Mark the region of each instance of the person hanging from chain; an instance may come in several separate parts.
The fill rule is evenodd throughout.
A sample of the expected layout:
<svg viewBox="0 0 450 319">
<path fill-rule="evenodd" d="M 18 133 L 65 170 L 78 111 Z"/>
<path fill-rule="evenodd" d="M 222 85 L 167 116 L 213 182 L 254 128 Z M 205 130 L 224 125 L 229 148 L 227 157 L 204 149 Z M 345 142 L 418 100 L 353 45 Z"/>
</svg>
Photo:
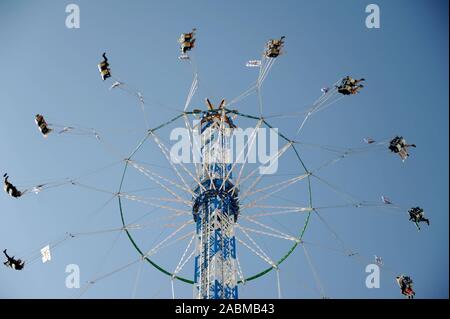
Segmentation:
<svg viewBox="0 0 450 319">
<path fill-rule="evenodd" d="M 102 56 L 104 60 L 98 64 L 98 68 L 99 70 L 103 81 L 112 76 L 111 75 L 111 74 L 109 66 L 108 59 L 106 56 L 106 52 L 104 52 Z"/>
<path fill-rule="evenodd" d="M 415 144 L 407 144 L 406 140 L 401 136 L 395 136 L 390 142 L 388 147 L 390 151 L 399 155 L 404 162 L 408 156 L 409 158 L 408 148 L 411 147 L 417 148 Z"/>
<path fill-rule="evenodd" d="M 409 220 L 415 223 L 419 230 L 420 230 L 419 224 L 420 222 L 424 222 L 428 225 L 430 225 L 430 223 L 429 219 L 425 218 L 424 211 L 423 209 L 417 206 L 418 207 L 414 207 L 408 210 L 409 216 Z"/>
<path fill-rule="evenodd" d="M 4 179 L 4 191 L 11 196 L 15 198 L 17 198 L 21 197 L 24 193 L 24 192 L 18 190 L 13 184 L 8 181 L 9 177 L 7 173 L 6 173 L 3 175 Z"/>
<path fill-rule="evenodd" d="M 6 248 L 3 252 L 7 259 L 8 260 L 4 262 L 4 265 L 13 269 L 17 270 L 21 270 L 24 268 L 25 262 L 20 259 L 15 259 L 15 256 L 11 257 L 7 254 L 7 250 Z"/>
</svg>

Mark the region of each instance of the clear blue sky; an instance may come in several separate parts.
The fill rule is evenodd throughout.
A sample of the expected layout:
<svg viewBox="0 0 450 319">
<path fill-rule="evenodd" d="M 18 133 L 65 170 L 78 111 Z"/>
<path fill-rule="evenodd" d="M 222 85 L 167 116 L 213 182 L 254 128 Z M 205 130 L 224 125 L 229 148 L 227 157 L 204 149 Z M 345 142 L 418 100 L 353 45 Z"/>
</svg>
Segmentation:
<svg viewBox="0 0 450 319">
<path fill-rule="evenodd" d="M 303 239 L 317 245 L 306 246 L 326 295 L 332 298 L 402 298 L 394 281 L 395 274 L 406 273 L 413 277 L 418 298 L 449 298 L 448 234 L 448 127 L 448 1 L 376 1 L 381 10 L 381 29 L 367 29 L 365 8 L 369 1 L 194 1 L 74 1 L 81 9 L 81 29 L 67 29 L 65 25 L 67 1 L 0 1 L 0 103 L 2 111 L 0 168 L 18 185 L 30 185 L 57 178 L 74 177 L 110 164 L 119 159 L 91 136 L 54 135 L 44 140 L 33 123 L 35 113 L 42 113 L 53 123 L 96 128 L 125 157 L 144 135 L 145 127 L 137 101 L 120 91 L 111 91 L 100 79 L 96 65 L 104 51 L 108 52 L 113 74 L 131 86 L 139 89 L 147 99 L 150 125 L 155 126 L 177 114 L 168 107 L 182 108 L 192 80 L 192 72 L 188 65 L 179 61 L 177 37 L 195 26 L 198 30 L 198 42 L 194 52 L 199 71 L 200 86 L 192 104 L 201 107 L 203 98 L 208 96 L 215 100 L 236 97 L 254 81 L 257 72 L 245 68 L 245 61 L 258 57 L 266 39 L 286 35 L 286 54 L 277 60 L 263 87 L 264 114 L 296 112 L 311 104 L 319 95 L 321 88 L 348 74 L 367 79 L 366 88 L 357 96 L 344 98 L 332 107 L 310 119 L 300 137 L 304 142 L 345 147 L 364 146 L 361 139 L 367 136 L 382 139 L 400 134 L 418 146 L 404 164 L 387 150 L 366 153 L 348 158 L 322 171 L 321 177 L 358 198 L 376 202 L 383 193 L 403 207 L 423 206 L 432 224 L 418 233 L 406 213 L 377 208 L 324 210 L 321 215 L 350 250 L 359 252 L 365 259 L 349 257 L 335 251 L 339 244 L 317 216 L 313 216 Z M 63 236 L 67 232 L 107 229 L 121 226 L 116 199 L 97 212 L 111 195 L 68 185 L 16 200 L 4 194 L 0 198 L 0 248 L 18 256 L 26 255 Z M 65 266 L 74 263 L 80 266 L 82 283 L 107 273 L 137 258 L 137 254 L 124 234 L 115 232 L 70 240 L 57 248 L 50 263 L 35 262 L 20 272 L 0 268 L 0 298 L 74 298 L 81 290 L 65 288 Z M 283 298 L 320 298 L 313 275 L 301 247 L 282 265 L 280 273 Z M 139 264 L 93 284 L 82 297 L 88 298 L 132 298 Z M 143 263 L 135 296 L 142 298 L 171 298 L 170 279 Z M 252 282 L 241 289 L 241 297 L 277 297 L 275 272 L 257 282 Z M 86 184 L 117 192 L 122 165 L 116 165 L 83 180 Z M 381 273 L 381 289 L 366 289 L 364 268 L 375 254 L 382 256 L 386 264 Z M 326 186 L 313 181 L 314 207 L 343 203 Z M 169 174 L 166 163 L 153 145 L 139 155 L 141 160 L 157 165 L 153 169 L 160 175 Z M 305 148 L 301 153 L 308 167 L 317 167 L 330 158 L 330 154 Z M 158 261 L 170 268 L 174 268 L 184 247 L 180 246 L 160 255 Z M 289 118 L 270 122 L 292 137 L 301 119 Z M 150 228 L 136 235 L 148 250 L 160 234 Z M 251 96 L 236 107 L 243 112 L 258 115 L 257 97 Z M 125 181 L 127 190 L 149 187 L 149 181 L 135 174 Z M 127 208 L 130 221 L 149 209 L 131 202 Z M 191 298 L 193 292 L 187 284 L 175 283 L 177 297 Z M 251 275 L 264 267 L 259 260 L 248 260 L 244 273 Z M 263 246 L 278 256 L 287 246 L 275 240 Z M 294 188 L 284 195 L 304 203 L 304 183 L 297 194 Z M 292 173 L 293 160 L 287 160 L 281 170 Z M 288 223 L 295 230 L 303 225 L 303 217 L 296 226 Z M 189 263 L 184 275 L 193 275 Z"/>
</svg>

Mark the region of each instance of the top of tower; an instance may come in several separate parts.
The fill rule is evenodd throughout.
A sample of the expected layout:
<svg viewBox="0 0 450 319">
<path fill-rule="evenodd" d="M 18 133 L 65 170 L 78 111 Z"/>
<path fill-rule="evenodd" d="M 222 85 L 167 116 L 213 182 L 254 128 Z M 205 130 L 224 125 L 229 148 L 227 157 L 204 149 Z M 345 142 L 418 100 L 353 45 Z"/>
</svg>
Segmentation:
<svg viewBox="0 0 450 319">
<path fill-rule="evenodd" d="M 228 111 L 225 108 L 226 103 L 225 99 L 222 99 L 217 109 L 214 106 L 208 98 L 207 99 L 206 97 L 205 102 L 208 108 L 208 110 L 204 112 L 201 121 L 202 124 L 210 122 L 213 122 L 216 118 L 216 120 L 223 121 L 229 125 L 229 127 L 234 128 L 236 127 L 233 122 L 231 118 L 227 115 Z"/>
</svg>

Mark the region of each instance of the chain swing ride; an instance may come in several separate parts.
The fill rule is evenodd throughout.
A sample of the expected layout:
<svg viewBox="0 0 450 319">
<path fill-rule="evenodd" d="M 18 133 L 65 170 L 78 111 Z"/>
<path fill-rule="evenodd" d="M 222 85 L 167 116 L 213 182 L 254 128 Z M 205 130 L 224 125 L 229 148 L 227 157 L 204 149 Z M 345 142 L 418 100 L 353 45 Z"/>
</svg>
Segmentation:
<svg viewBox="0 0 450 319">
<path fill-rule="evenodd" d="M 289 116 L 301 119 L 295 137 L 291 138 L 275 129 L 267 119 L 281 116 L 264 117 L 260 88 L 275 62 L 284 52 L 285 36 L 267 42 L 260 60 L 249 60 L 245 66 L 259 69 L 257 80 L 250 88 L 228 102 L 224 99 L 216 106 L 206 97 L 206 108 L 190 109 L 191 102 L 199 86 L 198 72 L 191 55 L 196 43 L 196 28 L 190 32 L 181 34 L 179 41 L 181 54 L 179 60 L 194 66 L 193 80 L 183 110 L 175 110 L 178 114 L 166 122 L 150 129 L 148 123 L 144 96 L 114 76 L 105 51 L 98 66 L 102 81 L 111 80 L 110 90 L 121 90 L 137 99 L 148 129 L 131 154 L 113 165 L 123 164 L 123 171 L 117 191 L 106 191 L 81 182 L 84 177 L 96 173 L 25 186 L 20 189 L 10 182 L 8 174 L 4 173 L 4 191 L 14 199 L 33 193 L 37 194 L 50 188 L 71 185 L 109 193 L 118 201 L 121 227 L 95 232 L 68 232 L 56 241 L 22 259 L 9 256 L 5 248 L 6 266 L 16 270 L 26 269 L 39 259 L 46 262 L 51 260 L 51 251 L 64 242 L 81 236 L 114 232 L 125 233 L 139 255 L 137 259 L 113 271 L 88 281 L 83 293 L 95 283 L 136 264 L 148 263 L 171 279 L 172 298 L 175 298 L 174 280 L 193 285 L 193 297 L 200 299 L 238 299 L 239 286 L 263 277 L 272 271 L 276 272 L 278 298 L 281 298 L 280 267 L 300 246 L 303 250 L 321 297 L 326 296 L 307 249 L 309 242 L 303 238 L 312 216 L 317 216 L 321 222 L 326 223 L 319 211 L 338 207 L 319 207 L 313 203 L 311 180 L 315 180 L 348 198 L 347 207 L 384 207 L 408 214 L 420 231 L 419 222 L 429 223 L 421 207 L 406 208 L 399 206 L 383 195 L 381 203 L 357 200 L 329 183 L 317 175 L 320 170 L 354 154 L 363 152 L 388 149 L 405 161 L 409 156 L 408 148 L 417 146 L 409 143 L 401 136 L 383 140 L 363 139 L 367 146 L 355 148 L 341 148 L 307 144 L 296 140 L 311 117 L 346 97 L 361 93 L 365 79 L 355 79 L 349 76 L 344 77 L 329 87 L 321 88 L 322 94 L 308 109 Z M 186 163 L 172 161 L 170 147 L 161 136 L 166 136 L 162 131 L 183 120 L 188 136 L 191 150 L 197 149 L 199 160 Z M 47 123 L 44 115 L 36 114 L 35 122 L 42 136 L 70 134 L 92 136 L 110 151 L 112 146 L 94 129 L 77 126 Z M 251 151 L 259 140 L 262 127 L 284 143 L 277 151 L 261 165 L 250 162 Z M 305 146 L 316 147 L 337 156 L 316 169 L 308 169 L 297 148 Z M 131 171 L 153 184 L 157 196 L 143 196 L 125 189 Z M 127 212 L 138 208 L 126 205 L 133 202 L 152 208 L 152 222 L 148 224 L 129 222 Z M 146 250 L 141 243 L 149 240 L 136 232 L 156 226 L 176 229 L 161 240 L 157 236 L 152 247 Z M 249 124 L 251 130 L 241 152 L 232 156 L 233 134 L 241 123 Z M 165 168 L 170 172 L 164 175 L 137 157 L 145 150 L 154 156 L 159 149 L 159 156 L 170 166 Z M 259 115 L 250 115 L 232 108 L 254 93 L 258 95 Z M 413 281 L 408 275 L 397 275 L 395 279 L 406 298 L 414 298 Z M 297 164 L 292 169 L 273 174 L 264 174 L 276 161 L 282 161 L 289 156 L 285 167 Z M 166 258 L 175 264 L 168 267 L 165 258 L 157 256 L 177 245 L 181 256 L 176 262 L 172 255 Z M 298 193 L 302 182 L 303 204 L 285 198 Z M 358 256 L 357 252 L 345 248 L 341 251 L 347 256 Z M 155 149 L 145 149 L 149 140 L 153 140 Z M 297 232 L 293 233 L 281 221 L 294 226 Z M 249 274 L 246 268 L 254 268 L 256 264 L 260 269 Z M 384 268 L 381 257 L 376 257 L 376 264 Z M 138 221 L 148 217 L 148 211 Z M 273 244 L 277 240 L 284 244 Z M 191 125 L 192 119 L 198 123 Z"/>
</svg>

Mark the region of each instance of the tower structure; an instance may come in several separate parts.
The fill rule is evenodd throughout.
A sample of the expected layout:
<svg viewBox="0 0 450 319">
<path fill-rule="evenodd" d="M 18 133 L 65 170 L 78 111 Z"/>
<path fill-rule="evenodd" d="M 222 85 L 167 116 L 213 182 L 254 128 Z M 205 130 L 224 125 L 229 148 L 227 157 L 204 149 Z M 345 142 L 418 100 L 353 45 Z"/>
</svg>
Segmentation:
<svg viewBox="0 0 450 319">
<path fill-rule="evenodd" d="M 232 133 L 235 126 L 223 106 L 225 101 L 223 100 L 218 108 L 215 108 L 207 98 L 208 111 L 203 112 L 198 128 L 199 129 L 201 162 L 199 175 L 200 183 L 193 190 L 194 194 L 192 212 L 196 227 L 196 245 L 194 261 L 194 298 L 203 299 L 238 299 L 236 252 L 236 241 L 234 231 L 234 227 L 239 214 L 238 188 L 233 184 L 231 153 L 231 145 Z"/>
</svg>

